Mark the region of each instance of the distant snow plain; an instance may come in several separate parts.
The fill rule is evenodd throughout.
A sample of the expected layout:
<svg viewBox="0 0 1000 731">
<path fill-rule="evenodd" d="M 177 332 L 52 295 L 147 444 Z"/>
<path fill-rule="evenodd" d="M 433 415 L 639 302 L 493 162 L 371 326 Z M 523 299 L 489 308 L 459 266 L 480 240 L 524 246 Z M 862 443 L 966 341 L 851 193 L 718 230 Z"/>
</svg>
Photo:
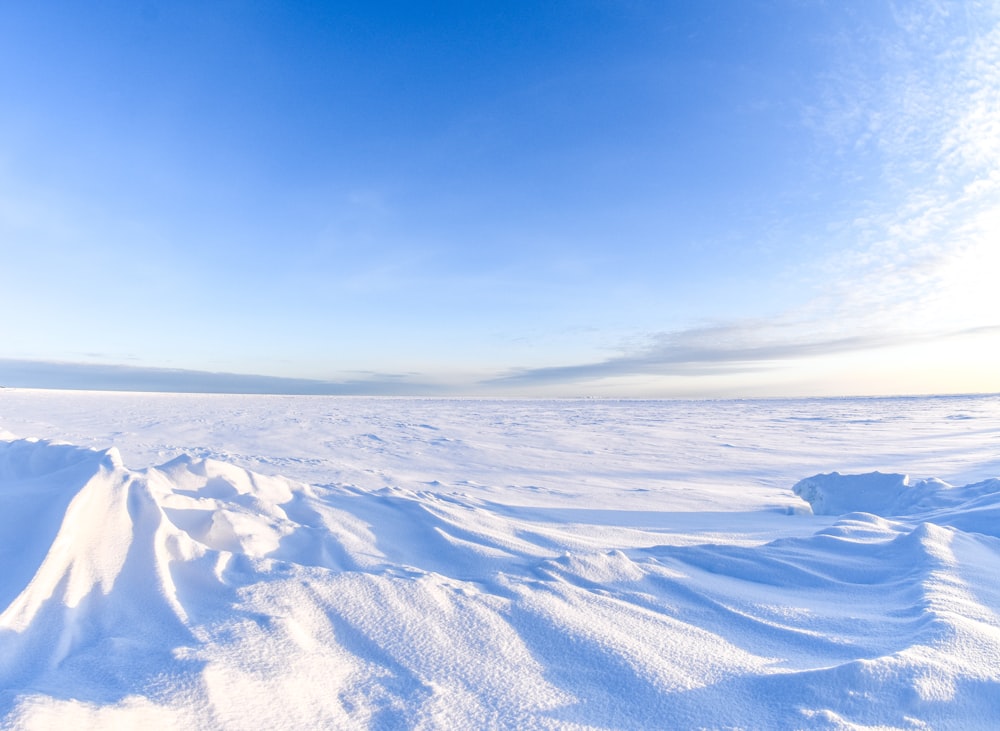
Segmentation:
<svg viewBox="0 0 1000 731">
<path fill-rule="evenodd" d="M 1000 724 L 1000 406 L 999 396 L 757 401 L 536 401 L 141 394 L 0 389 L 0 727 L 7 729 L 94 728 L 203 729 L 996 729 Z"/>
</svg>

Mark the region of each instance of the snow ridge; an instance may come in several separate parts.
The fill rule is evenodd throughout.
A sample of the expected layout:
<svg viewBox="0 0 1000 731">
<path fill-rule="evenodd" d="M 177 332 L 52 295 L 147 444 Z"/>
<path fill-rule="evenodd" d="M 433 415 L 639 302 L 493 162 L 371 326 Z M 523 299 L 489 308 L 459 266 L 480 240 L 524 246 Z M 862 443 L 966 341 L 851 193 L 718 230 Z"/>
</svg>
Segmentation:
<svg viewBox="0 0 1000 731">
<path fill-rule="evenodd" d="M 250 471 L 229 462 L 181 456 L 153 469 L 129 470 L 115 449 L 97 451 L 44 440 L 9 439 L 0 441 L 0 720 L 4 728 L 144 726 L 160 728 L 991 728 L 1000 704 L 1000 593 L 994 580 L 1000 563 L 1000 480 L 960 487 L 893 474 L 815 475 L 793 486 L 815 514 L 836 516 L 800 534 L 758 543 L 718 540 L 678 545 L 651 531 L 609 529 L 613 514 L 564 513 L 492 503 L 474 496 L 392 487 L 371 491 L 346 485 L 310 485 Z M 811 515 L 788 515 L 785 521 L 816 521 Z"/>
</svg>

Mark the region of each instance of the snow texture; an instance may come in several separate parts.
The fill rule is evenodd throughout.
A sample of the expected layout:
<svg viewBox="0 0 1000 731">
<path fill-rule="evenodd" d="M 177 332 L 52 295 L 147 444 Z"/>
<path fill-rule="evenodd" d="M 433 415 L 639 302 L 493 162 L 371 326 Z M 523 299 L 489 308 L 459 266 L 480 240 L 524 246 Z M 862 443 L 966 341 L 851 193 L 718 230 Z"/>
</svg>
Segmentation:
<svg viewBox="0 0 1000 731">
<path fill-rule="evenodd" d="M 0 399 L 0 503 L 0 726 L 6 728 L 300 729 L 304 728 L 699 729 L 993 729 L 1000 718 L 1000 480 L 991 478 L 1000 445 L 1000 398 L 731 402 L 537 402 L 178 396 L 2 390 Z M 936 464 L 951 482 L 904 475 Z"/>
</svg>

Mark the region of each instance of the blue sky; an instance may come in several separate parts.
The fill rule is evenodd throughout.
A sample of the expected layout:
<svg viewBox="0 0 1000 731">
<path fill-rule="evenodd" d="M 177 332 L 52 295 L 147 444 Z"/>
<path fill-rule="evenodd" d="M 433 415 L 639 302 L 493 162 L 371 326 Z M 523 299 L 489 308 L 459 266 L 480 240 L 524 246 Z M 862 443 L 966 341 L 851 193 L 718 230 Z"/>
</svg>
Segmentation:
<svg viewBox="0 0 1000 731">
<path fill-rule="evenodd" d="M 994 294 L 1000 271 L 1000 10 L 994 2 L 661 2 L 582 0 L 575 2 L 315 2 L 13 3 L 0 7 L 0 286 L 8 314 L 0 322 L 0 383 L 132 386 L 226 382 L 208 373 L 259 375 L 263 390 L 398 393 L 649 396 L 765 396 L 1000 391 L 1000 311 Z"/>
</svg>

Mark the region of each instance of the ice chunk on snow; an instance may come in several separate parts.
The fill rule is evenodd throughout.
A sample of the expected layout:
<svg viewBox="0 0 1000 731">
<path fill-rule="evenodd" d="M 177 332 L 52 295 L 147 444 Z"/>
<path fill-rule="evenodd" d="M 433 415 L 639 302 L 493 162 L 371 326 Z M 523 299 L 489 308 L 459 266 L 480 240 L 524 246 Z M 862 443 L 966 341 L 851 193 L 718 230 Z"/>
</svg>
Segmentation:
<svg viewBox="0 0 1000 731">
<path fill-rule="evenodd" d="M 941 497 L 941 492 L 953 489 L 949 485 L 935 478 L 911 482 L 908 475 L 876 472 L 856 475 L 844 475 L 835 472 L 806 478 L 793 485 L 793 492 L 811 505 L 814 515 L 840 515 L 853 512 L 870 513 L 885 517 L 911 514 L 944 506 Z"/>
</svg>

